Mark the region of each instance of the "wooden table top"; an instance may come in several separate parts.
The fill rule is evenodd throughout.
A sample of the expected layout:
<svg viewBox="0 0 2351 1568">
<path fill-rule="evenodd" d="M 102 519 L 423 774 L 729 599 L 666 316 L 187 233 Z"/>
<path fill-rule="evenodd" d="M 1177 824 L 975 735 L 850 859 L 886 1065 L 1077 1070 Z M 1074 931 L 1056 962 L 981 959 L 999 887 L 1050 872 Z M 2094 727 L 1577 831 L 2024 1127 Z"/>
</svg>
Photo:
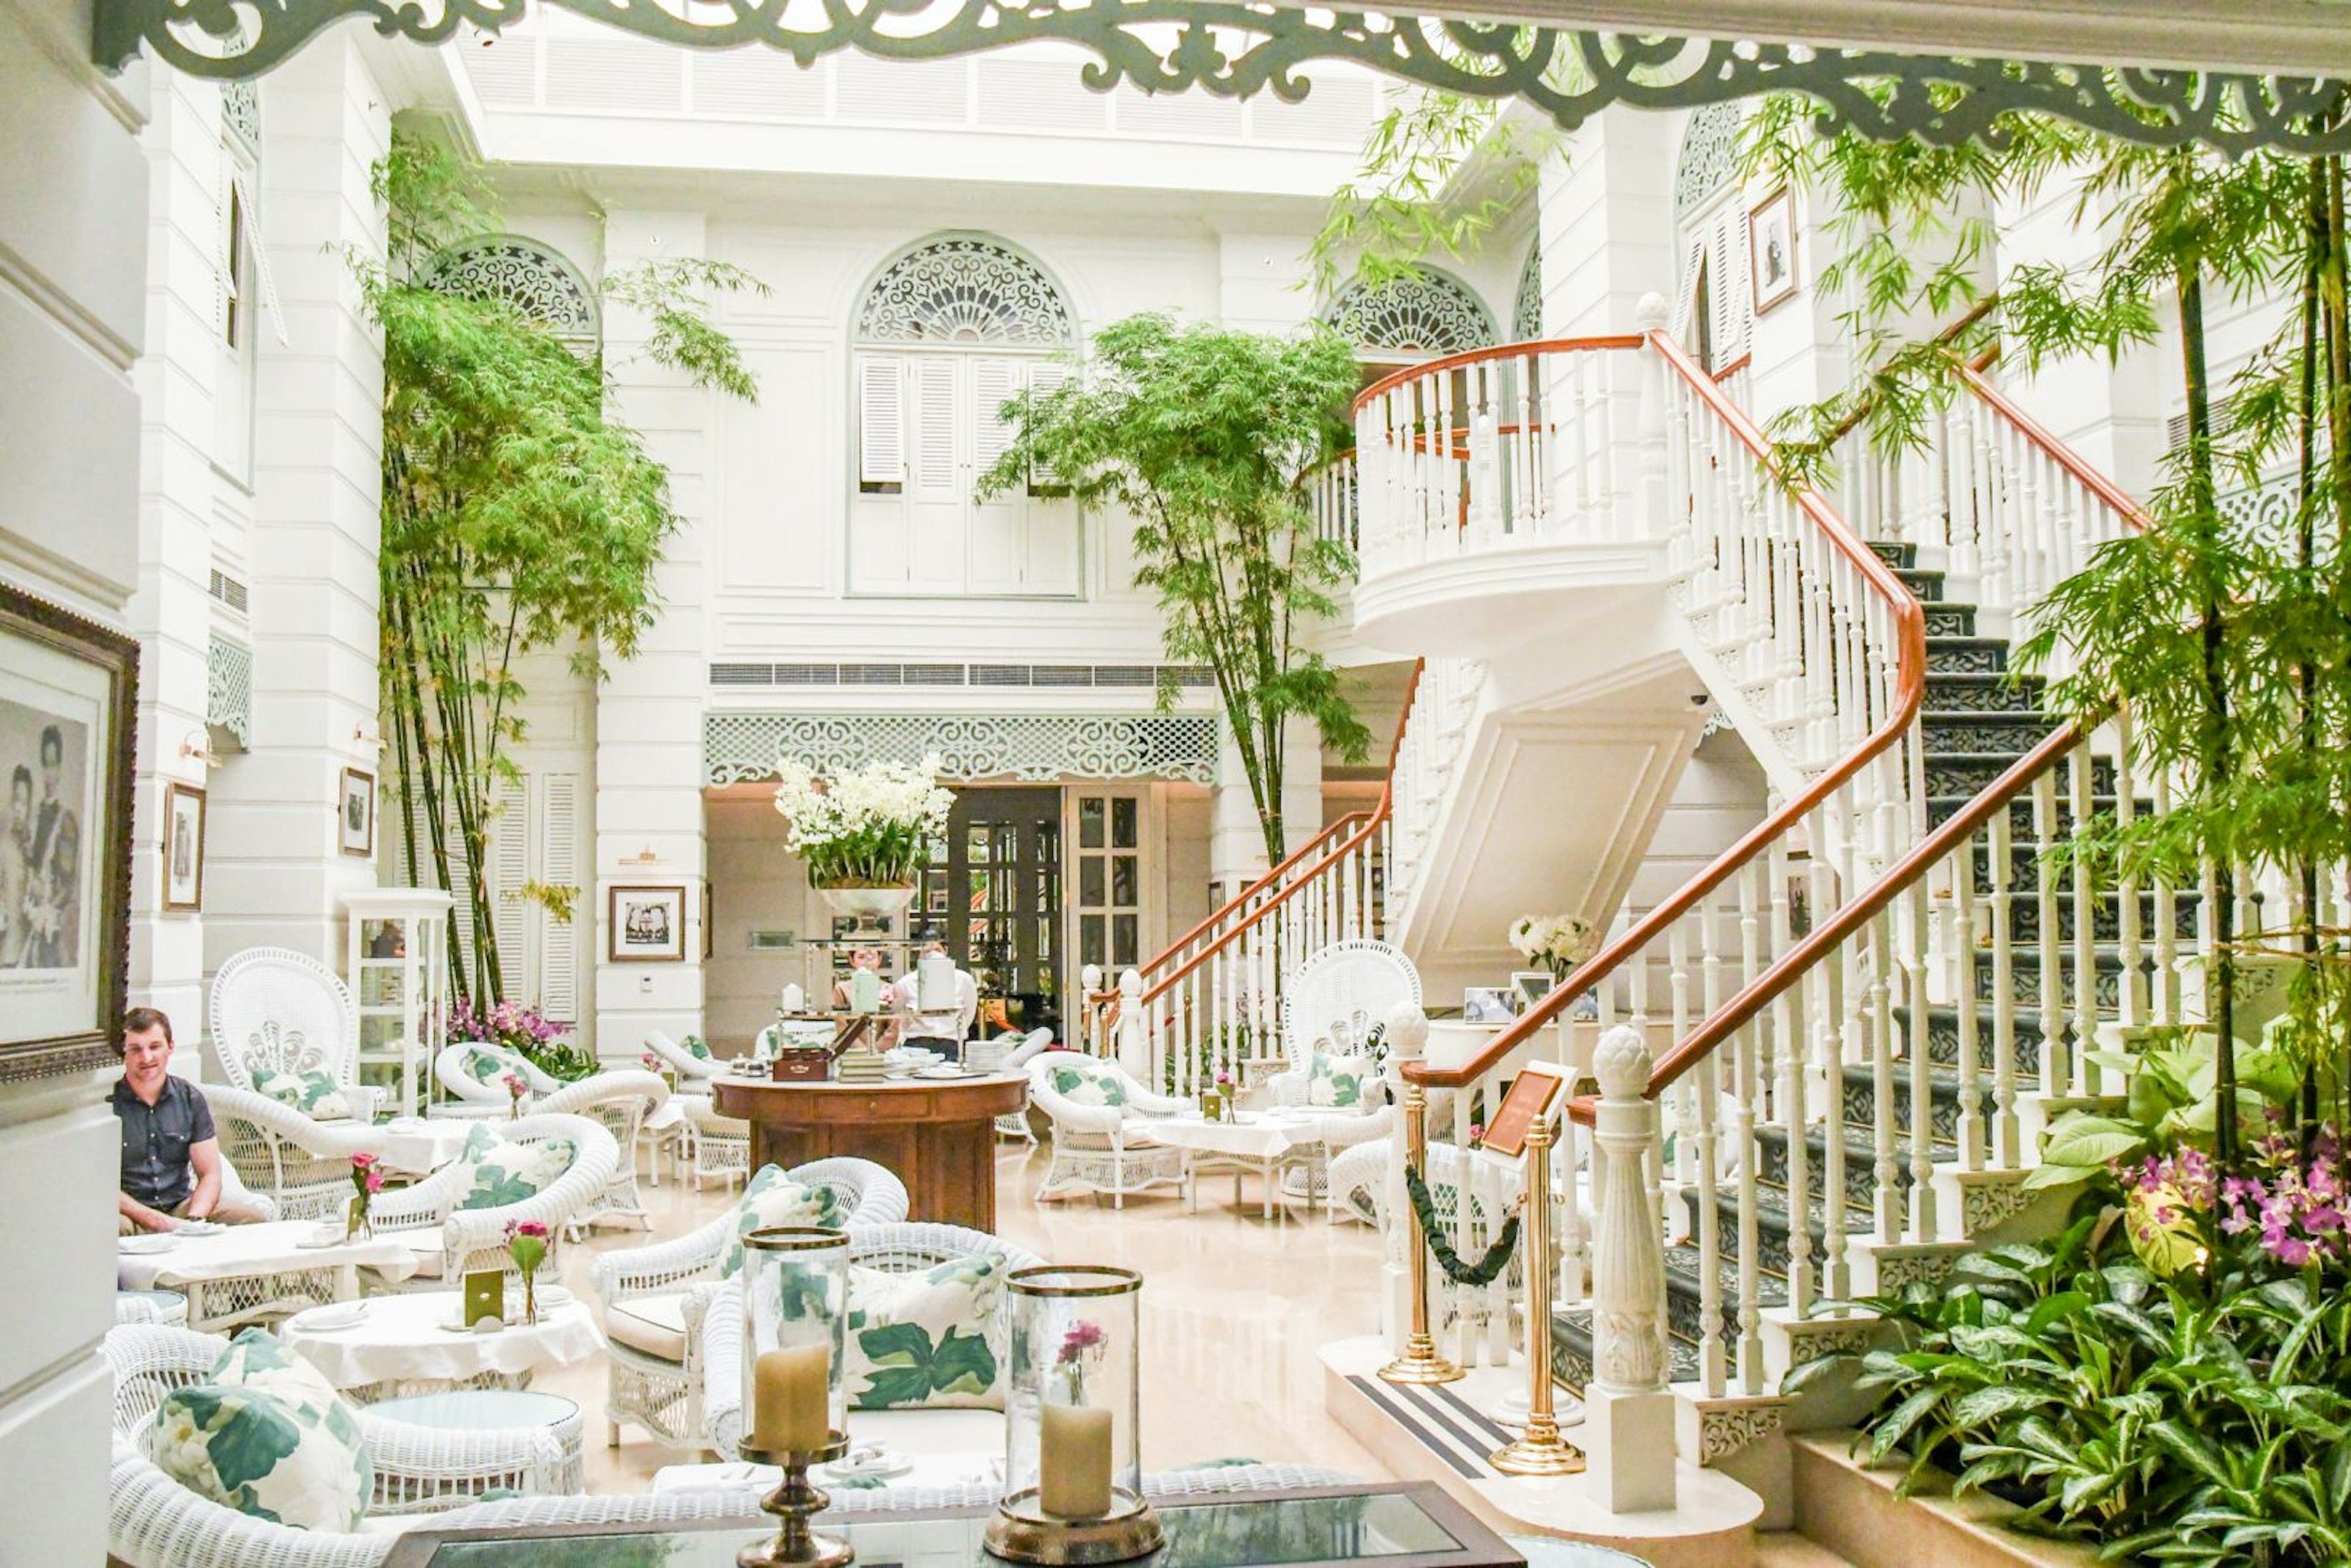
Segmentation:
<svg viewBox="0 0 2351 1568">
<path fill-rule="evenodd" d="M 773 1081 L 724 1077 L 713 1081 L 715 1108 L 726 1115 L 774 1124 L 868 1118 L 949 1121 L 987 1119 L 1016 1110 L 1026 1103 L 1027 1075 L 1009 1071 L 954 1080 L 894 1079 L 865 1083 L 828 1081 Z"/>
</svg>

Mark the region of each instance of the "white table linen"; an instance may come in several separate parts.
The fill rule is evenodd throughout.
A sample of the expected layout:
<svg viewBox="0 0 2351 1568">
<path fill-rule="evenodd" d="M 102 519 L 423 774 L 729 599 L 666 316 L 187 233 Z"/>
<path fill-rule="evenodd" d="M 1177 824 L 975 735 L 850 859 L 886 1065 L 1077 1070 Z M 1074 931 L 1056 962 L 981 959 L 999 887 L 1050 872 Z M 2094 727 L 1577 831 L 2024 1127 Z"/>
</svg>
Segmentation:
<svg viewBox="0 0 2351 1568">
<path fill-rule="evenodd" d="M 278 1336 L 288 1350 L 304 1357 L 339 1389 L 423 1381 L 456 1382 L 486 1375 L 511 1377 L 584 1362 L 602 1353 L 605 1343 L 588 1306 L 575 1299 L 558 1308 L 543 1305 L 536 1325 L 512 1325 L 492 1333 L 458 1332 L 442 1325 L 456 1322 L 461 1309 L 460 1291 L 431 1291 L 375 1297 L 359 1302 L 360 1321 L 343 1328 L 322 1328 L 318 1319 L 346 1309 L 321 1309 L 297 1314 L 281 1324 Z"/>
<path fill-rule="evenodd" d="M 302 1246 L 320 1233 L 319 1221 L 298 1220 L 227 1227 L 209 1237 L 178 1237 L 163 1250 L 118 1254 L 118 1290 L 143 1290 L 178 1286 L 195 1281 L 292 1273 L 348 1265 L 371 1269 L 391 1282 L 405 1280 L 416 1272 L 416 1258 L 411 1248 L 399 1239 L 385 1238 L 319 1247 Z"/>
<path fill-rule="evenodd" d="M 471 1132 L 470 1124 L 445 1119 L 436 1121 L 420 1117 L 398 1118 L 372 1129 L 372 1135 L 385 1162 L 397 1171 L 421 1176 L 430 1175 L 459 1156 Z"/>
</svg>

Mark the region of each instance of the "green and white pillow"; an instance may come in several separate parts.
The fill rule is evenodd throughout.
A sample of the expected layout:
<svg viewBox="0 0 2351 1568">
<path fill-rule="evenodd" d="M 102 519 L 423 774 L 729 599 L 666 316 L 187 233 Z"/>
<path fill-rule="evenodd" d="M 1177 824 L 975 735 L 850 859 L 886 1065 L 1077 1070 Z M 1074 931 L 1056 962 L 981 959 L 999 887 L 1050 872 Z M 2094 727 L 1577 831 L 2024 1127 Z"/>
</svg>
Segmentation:
<svg viewBox="0 0 2351 1568">
<path fill-rule="evenodd" d="M 758 1229 L 783 1227 L 840 1228 L 847 1220 L 831 1188 L 805 1186 L 792 1180 L 783 1167 L 768 1163 L 753 1174 L 734 1210 L 732 1230 L 721 1258 L 720 1277 L 731 1277 L 741 1268 L 744 1238 Z"/>
<path fill-rule="evenodd" d="M 313 1531 L 347 1531 L 359 1529 L 373 1489 L 372 1466 L 351 1408 L 313 1367 L 286 1353 L 265 1330 L 248 1330 L 221 1356 L 213 1383 L 175 1389 L 165 1396 L 148 1434 L 148 1453 L 162 1470 L 200 1495 L 255 1518 Z"/>
<path fill-rule="evenodd" d="M 1001 1409 L 1006 1406 L 1000 1307 L 1007 1261 L 1000 1254 L 984 1253 L 948 1260 L 921 1273 L 893 1273 L 852 1266 L 842 1376 L 852 1409 L 917 1407 L 975 1407 Z"/>
<path fill-rule="evenodd" d="M 475 1049 L 467 1053 L 463 1063 L 467 1074 L 482 1084 L 505 1089 L 501 1080 L 507 1074 L 515 1071 L 512 1063 L 486 1050 Z"/>
<path fill-rule="evenodd" d="M 1359 1111 L 1366 1108 L 1366 1085 L 1379 1075 L 1371 1059 L 1360 1056 L 1334 1056 L 1318 1050 L 1313 1055 L 1310 1065 L 1307 1101 L 1313 1107 Z"/>
<path fill-rule="evenodd" d="M 301 1071 L 270 1069 L 255 1074 L 253 1088 L 264 1096 L 320 1121 L 349 1119 L 352 1113 L 333 1075 L 322 1070 Z"/>
<path fill-rule="evenodd" d="M 694 1033 L 688 1033 L 683 1037 L 682 1044 L 686 1051 L 697 1060 L 705 1061 L 711 1060 L 713 1053 L 702 1037 Z"/>
<path fill-rule="evenodd" d="M 1053 1091 L 1076 1105 L 1120 1107 L 1127 1103 L 1126 1088 L 1120 1077 L 1094 1060 L 1073 1053 L 1061 1053 L 1069 1060 L 1054 1059 L 1048 1071 Z"/>
<path fill-rule="evenodd" d="M 569 1169 L 578 1153 L 573 1140 L 560 1137 L 547 1138 L 533 1144 L 507 1141 L 487 1125 L 477 1124 L 469 1132 L 463 1156 L 472 1177 L 467 1190 L 456 1207 L 462 1209 L 478 1209 L 513 1205 L 539 1195 Z"/>
</svg>

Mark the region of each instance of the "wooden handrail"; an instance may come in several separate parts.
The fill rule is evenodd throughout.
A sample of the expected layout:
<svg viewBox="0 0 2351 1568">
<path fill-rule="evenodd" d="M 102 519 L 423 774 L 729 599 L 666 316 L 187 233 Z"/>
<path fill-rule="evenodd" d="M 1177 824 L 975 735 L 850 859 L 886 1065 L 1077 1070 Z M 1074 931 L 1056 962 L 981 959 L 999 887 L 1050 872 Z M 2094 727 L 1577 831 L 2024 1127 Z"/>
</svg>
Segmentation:
<svg viewBox="0 0 2351 1568">
<path fill-rule="evenodd" d="M 1710 379 L 1719 386 L 1740 371 L 1750 368 L 1752 363 L 1752 353 L 1741 355 L 1721 367 L 1709 372 Z"/>
<path fill-rule="evenodd" d="M 1922 700 L 1926 673 L 1924 614 L 1916 599 L 1808 486 L 1794 496 L 1800 508 L 1892 607 L 1901 643 L 1895 709 L 1862 744 L 1740 839 L 1677 893 L 1579 967 L 1488 1044 L 1473 1060 L 1456 1069 L 1439 1070 L 1411 1062 L 1401 1069 L 1405 1077 L 1428 1088 L 1463 1088 L 1485 1073 L 1556 1019 L 1569 1005 L 1687 913 L 1703 898 L 1782 837 L 1865 767 L 1899 742 L 1915 720 Z M 1768 470 L 1780 471 L 1766 438 L 1687 355 L 1660 331 L 1645 339 Z"/>
<path fill-rule="evenodd" d="M 2067 474 L 2143 531 L 2153 526 L 2141 506 L 2105 476 L 2093 468 L 2002 392 L 1978 368 L 1969 367 L 1956 372 L 1971 392 L 2012 424 L 2032 444 L 2065 470 Z"/>
<path fill-rule="evenodd" d="M 1509 358 L 1526 358 L 1549 353 L 1639 349 L 1649 340 L 1639 334 L 1618 334 L 1573 339 L 1544 340 L 1468 350 L 1402 368 L 1373 384 L 1356 396 L 1350 412 L 1359 414 L 1369 402 L 1404 382 L 1437 371 L 1447 371 L 1476 363 Z"/>
</svg>

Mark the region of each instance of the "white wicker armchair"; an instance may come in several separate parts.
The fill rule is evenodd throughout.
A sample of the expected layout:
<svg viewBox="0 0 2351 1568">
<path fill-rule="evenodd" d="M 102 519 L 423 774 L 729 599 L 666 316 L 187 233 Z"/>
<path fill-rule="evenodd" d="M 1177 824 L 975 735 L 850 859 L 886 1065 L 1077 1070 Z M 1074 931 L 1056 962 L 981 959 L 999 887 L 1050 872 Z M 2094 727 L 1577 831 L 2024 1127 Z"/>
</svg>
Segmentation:
<svg viewBox="0 0 2351 1568">
<path fill-rule="evenodd" d="M 997 1236 L 962 1227 L 933 1223 L 898 1223 L 853 1226 L 849 1232 L 852 1265 L 893 1273 L 912 1273 L 953 1260 L 991 1252 L 1002 1256 L 1008 1270 L 1040 1266 L 1045 1260 Z M 742 1325 L 741 1286 L 732 1281 L 704 1296 L 705 1397 L 711 1447 L 728 1458 L 738 1453 L 743 1427 L 740 1355 Z M 878 1416 L 897 1416 L 898 1412 L 859 1412 L 851 1418 L 871 1426 Z M 1001 1349 L 1001 1323 L 988 1337 Z M 1000 1422 L 993 1426 L 998 1446 L 1002 1442 Z M 935 1413 L 911 1410 L 907 1415 L 918 1417 Z"/>
<path fill-rule="evenodd" d="M 335 1218 L 342 1214 L 351 1192 L 350 1155 L 359 1152 L 381 1151 L 382 1145 L 372 1124 L 358 1121 L 318 1121 L 301 1111 L 251 1090 L 206 1082 L 198 1085 L 211 1110 L 223 1155 L 255 1193 L 271 1199 L 277 1218 L 292 1219 Z"/>
<path fill-rule="evenodd" d="M 1054 1045 L 1052 1030 L 1040 1027 L 1023 1035 L 1016 1032 L 1003 1035 L 991 1041 L 974 1041 L 966 1046 L 965 1065 L 977 1070 L 997 1071 L 1026 1071 L 1029 1061 Z M 1025 1103 L 1020 1109 L 995 1118 L 994 1130 L 1000 1136 L 1018 1139 L 1034 1147 L 1038 1141 L 1029 1120 L 1029 1108 Z"/>
<path fill-rule="evenodd" d="M 706 1092 L 709 1082 L 726 1075 L 728 1070 L 728 1061 L 715 1056 L 699 1057 L 663 1031 L 648 1030 L 644 1037 L 644 1047 L 676 1070 L 681 1092 Z"/>
<path fill-rule="evenodd" d="M 313 1532 L 251 1517 L 204 1498 L 166 1475 L 146 1455 L 144 1435 L 163 1398 L 172 1389 L 205 1383 L 229 1342 L 221 1336 L 156 1325 L 125 1325 L 109 1331 L 102 1348 L 115 1382 L 108 1551 L 129 1568 L 372 1568 L 393 1544 L 390 1535 Z M 370 1516 L 439 1511 L 471 1503 L 486 1490 L 551 1490 L 566 1461 L 557 1437 L 547 1427 L 458 1433 L 418 1427 L 380 1416 L 360 1406 L 353 1410 L 375 1471 Z"/>
<path fill-rule="evenodd" d="M 614 1138 L 619 1158 L 598 1206 L 585 1218 L 590 1224 L 607 1219 L 633 1219 L 648 1231 L 653 1227 L 638 1190 L 635 1155 L 645 1121 L 669 1101 L 672 1092 L 659 1075 L 639 1068 L 601 1071 L 560 1087 L 533 1103 L 531 1110 L 538 1114 L 580 1114 L 598 1121 Z"/>
<path fill-rule="evenodd" d="M 475 1178 L 471 1162 L 460 1159 L 415 1185 L 381 1194 L 371 1207 L 371 1221 L 377 1234 L 409 1240 L 418 1255 L 418 1281 L 438 1284 L 455 1281 L 468 1270 L 510 1267 L 506 1247 L 506 1227 L 534 1219 L 549 1226 L 551 1261 L 566 1228 L 580 1223 L 596 1209 L 616 1168 L 618 1151 L 611 1134 L 598 1122 L 583 1115 L 536 1114 L 496 1127 L 505 1141 L 536 1144 L 556 1136 L 571 1140 L 576 1149 L 569 1167 L 539 1193 L 519 1203 L 472 1209 L 458 1207 Z"/>
<path fill-rule="evenodd" d="M 1277 1103 L 1305 1104 L 1313 1052 L 1327 1042 L 1337 1054 L 1358 1054 L 1376 1027 L 1383 1027 L 1400 1006 L 1419 1007 L 1424 996 L 1416 968 L 1398 948 L 1371 938 L 1352 938 L 1327 945 L 1306 957 L 1290 975 L 1282 988 L 1280 1023 L 1288 1069 L 1270 1082 Z"/>
<path fill-rule="evenodd" d="M 322 1071 L 331 1075 L 355 1122 L 371 1122 L 380 1108 L 382 1092 L 358 1082 L 358 1014 L 351 994 L 341 979 L 317 960 L 291 949 L 256 946 L 233 955 L 215 973 L 209 998 L 209 1040 L 226 1082 L 235 1089 L 254 1091 L 256 1073 L 268 1071 L 300 1072 Z"/>
<path fill-rule="evenodd" d="M 502 1078 L 510 1071 L 527 1084 L 526 1107 L 533 1105 L 534 1099 L 559 1092 L 565 1085 L 514 1051 L 490 1041 L 466 1040 L 448 1042 L 436 1056 L 434 1070 L 437 1082 L 455 1098 L 432 1105 L 431 1115 L 479 1118 L 509 1113 L 514 1097 Z M 496 1071 L 486 1071 L 484 1063 L 494 1064 Z"/>
<path fill-rule="evenodd" d="M 664 1445 L 698 1450 L 705 1442 L 702 1402 L 702 1309 L 717 1284 L 720 1262 L 736 1228 L 733 1208 L 683 1237 L 596 1258 L 590 1281 L 603 1306 L 608 1336 L 608 1441 L 617 1446 L 622 1423 L 634 1423 Z M 811 1162 L 786 1172 L 793 1182 L 831 1191 L 846 1224 L 860 1228 L 904 1220 L 910 1198 L 901 1180 L 880 1165 L 862 1159 L 838 1158 Z"/>
<path fill-rule="evenodd" d="M 1045 1051 L 1028 1063 L 1030 1102 L 1048 1117 L 1050 1135 L 1050 1159 L 1046 1176 L 1034 1193 L 1036 1202 L 1069 1192 L 1108 1193 L 1122 1209 L 1125 1196 L 1158 1186 L 1180 1186 L 1183 1166 L 1180 1150 L 1155 1143 L 1148 1131 L 1151 1121 L 1177 1118 L 1189 1109 L 1189 1102 L 1152 1092 L 1112 1061 L 1078 1052 Z M 1080 1103 L 1054 1088 L 1055 1069 L 1066 1066 L 1115 1082 L 1123 1094 L 1123 1105 Z"/>
</svg>

